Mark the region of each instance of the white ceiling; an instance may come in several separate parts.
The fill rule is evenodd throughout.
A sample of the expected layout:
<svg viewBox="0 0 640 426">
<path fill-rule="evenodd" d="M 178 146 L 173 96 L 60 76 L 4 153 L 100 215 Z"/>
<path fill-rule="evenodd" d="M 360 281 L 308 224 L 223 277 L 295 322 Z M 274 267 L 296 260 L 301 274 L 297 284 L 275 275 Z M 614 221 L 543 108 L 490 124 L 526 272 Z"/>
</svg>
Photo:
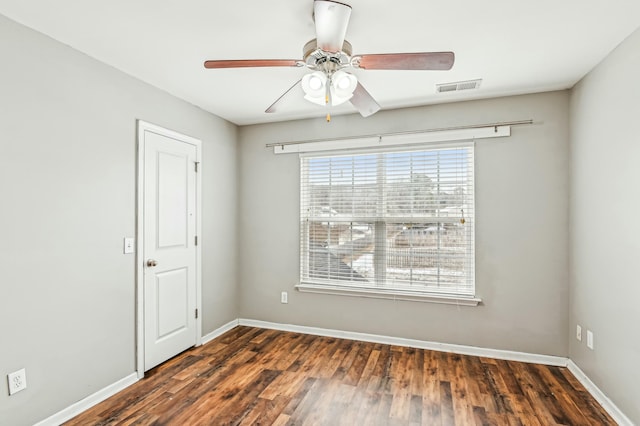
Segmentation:
<svg viewBox="0 0 640 426">
<path fill-rule="evenodd" d="M 266 68 L 219 70 L 204 70 L 203 61 L 209 59 L 302 59 L 302 45 L 315 37 L 312 15 L 313 0 L 236 0 L 232 1 L 204 0 L 171 1 L 165 0 L 0 0 L 0 13 L 161 89 L 239 125 L 324 116 L 325 108 L 297 98 L 288 98 L 279 113 L 267 114 L 263 111 L 306 72 L 304 68 Z M 481 2 L 476 0 L 402 0 L 398 1 L 344 0 L 353 7 L 346 38 L 353 46 L 355 54 L 436 51 L 455 51 L 456 61 L 451 71 L 389 71 L 357 70 L 353 72 L 384 109 L 570 88 L 640 25 L 640 0 L 497 0 Z M 483 78 L 479 91 L 436 94 L 435 84 Z M 331 114 L 352 113 L 356 110 L 348 104 L 333 109 Z"/>
</svg>

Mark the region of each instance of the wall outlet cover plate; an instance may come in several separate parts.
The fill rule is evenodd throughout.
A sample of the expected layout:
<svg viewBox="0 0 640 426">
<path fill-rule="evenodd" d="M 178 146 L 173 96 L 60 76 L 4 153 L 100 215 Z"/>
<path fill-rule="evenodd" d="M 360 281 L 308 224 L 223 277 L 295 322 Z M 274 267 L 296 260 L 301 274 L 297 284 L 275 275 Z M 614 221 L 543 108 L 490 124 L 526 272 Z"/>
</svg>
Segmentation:
<svg viewBox="0 0 640 426">
<path fill-rule="evenodd" d="M 24 368 L 15 372 L 7 374 L 9 389 L 9 395 L 12 395 L 27 388 L 26 378 L 26 371 Z"/>
</svg>

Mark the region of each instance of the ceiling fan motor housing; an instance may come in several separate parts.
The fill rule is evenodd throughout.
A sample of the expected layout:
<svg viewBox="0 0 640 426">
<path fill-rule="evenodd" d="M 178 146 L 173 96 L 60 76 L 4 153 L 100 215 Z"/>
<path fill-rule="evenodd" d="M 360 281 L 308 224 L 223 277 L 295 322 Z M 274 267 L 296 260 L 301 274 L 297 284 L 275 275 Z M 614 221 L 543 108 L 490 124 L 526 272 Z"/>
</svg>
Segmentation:
<svg viewBox="0 0 640 426">
<path fill-rule="evenodd" d="M 303 61 L 311 69 L 323 71 L 326 73 L 330 74 L 342 68 L 350 65 L 352 50 L 351 44 L 345 40 L 342 49 L 339 51 L 334 53 L 325 51 L 319 48 L 317 44 L 317 39 L 313 39 L 305 44 L 303 51 Z"/>
</svg>

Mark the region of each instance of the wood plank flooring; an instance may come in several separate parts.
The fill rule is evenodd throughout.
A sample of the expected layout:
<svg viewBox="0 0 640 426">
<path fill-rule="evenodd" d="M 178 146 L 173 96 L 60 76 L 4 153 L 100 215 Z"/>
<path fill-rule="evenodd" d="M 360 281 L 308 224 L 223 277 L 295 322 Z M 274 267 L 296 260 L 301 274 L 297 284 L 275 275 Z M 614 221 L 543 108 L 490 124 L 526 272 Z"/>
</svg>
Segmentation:
<svg viewBox="0 0 640 426">
<path fill-rule="evenodd" d="M 69 421 L 67 425 L 374 425 L 616 425 L 610 417 L 566 368 L 553 367 L 355 341 L 246 327 L 237 327 L 207 344 L 189 350 L 148 372 L 144 379 Z"/>
</svg>

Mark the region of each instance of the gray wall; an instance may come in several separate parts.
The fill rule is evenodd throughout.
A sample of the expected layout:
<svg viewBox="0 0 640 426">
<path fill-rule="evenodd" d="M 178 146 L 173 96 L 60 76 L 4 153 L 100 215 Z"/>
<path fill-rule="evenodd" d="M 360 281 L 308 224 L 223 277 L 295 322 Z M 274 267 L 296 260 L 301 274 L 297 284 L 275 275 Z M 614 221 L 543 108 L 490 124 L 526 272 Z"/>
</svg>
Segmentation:
<svg viewBox="0 0 640 426">
<path fill-rule="evenodd" d="M 135 235 L 136 148 L 136 118 L 152 122 L 203 140 L 203 334 L 237 317 L 236 238 L 237 174 L 236 127 L 54 41 L 0 16 L 0 272 L 0 377 L 0 425 L 24 425 L 36 423 L 135 371 L 135 256 L 122 254 L 122 237 Z M 27 370 L 28 389 L 8 397 L 5 375 L 24 366 Z"/>
<path fill-rule="evenodd" d="M 571 196 L 570 212 L 571 226 L 570 248 L 572 253 L 570 272 L 571 293 L 570 302 L 570 357 L 590 378 L 635 423 L 640 424 L 640 332 L 639 283 L 640 269 L 640 223 L 637 219 L 640 215 L 640 132 L 638 126 L 640 118 L 640 29 L 623 43 L 574 88 L 571 97 Z M 586 348 L 586 328 L 594 331 L 594 351 Z M 576 324 L 583 326 L 583 339 L 580 343 L 574 338 Z"/>
<path fill-rule="evenodd" d="M 355 115 L 337 117 L 329 124 L 322 119 L 241 127 L 239 132 L 240 180 L 239 228 L 241 253 L 240 290 L 240 315 L 245 318 L 433 341 L 562 356 L 568 356 L 568 119 L 569 93 L 557 92 L 381 112 L 367 119 Z M 276 155 L 264 147 L 264 143 L 423 129 L 532 118 L 537 124 L 513 128 L 511 138 L 478 141 L 476 151 L 476 197 L 477 224 L 476 231 L 477 293 L 483 300 L 483 306 L 465 307 L 428 303 L 370 299 L 295 292 L 294 287 L 298 280 L 299 256 L 299 160 L 297 155 Z M 289 304 L 279 304 L 279 293 L 289 291 Z"/>
</svg>

